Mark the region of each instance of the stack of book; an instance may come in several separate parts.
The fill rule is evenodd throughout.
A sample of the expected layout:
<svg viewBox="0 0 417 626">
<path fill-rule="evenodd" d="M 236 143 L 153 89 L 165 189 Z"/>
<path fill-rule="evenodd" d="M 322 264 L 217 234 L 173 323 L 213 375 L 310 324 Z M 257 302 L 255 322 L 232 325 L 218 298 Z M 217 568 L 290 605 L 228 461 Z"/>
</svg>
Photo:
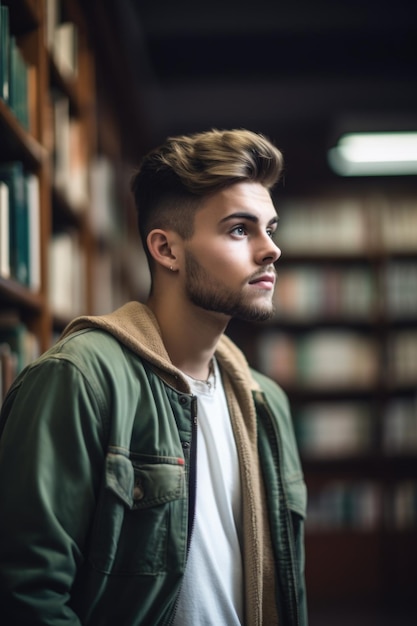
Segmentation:
<svg viewBox="0 0 417 626">
<path fill-rule="evenodd" d="M 347 481 L 331 481 L 319 491 L 310 490 L 306 529 L 310 531 L 346 529 L 367 530 L 374 530 L 383 518 L 383 493 L 381 487 L 378 483 L 370 481 L 355 482 Z"/>
<path fill-rule="evenodd" d="M 368 405 L 364 403 L 347 402 L 311 403 L 301 410 L 295 413 L 295 429 L 301 455 L 305 458 L 327 459 L 363 455 L 369 453 L 373 445 L 373 426 L 372 415 Z"/>
<path fill-rule="evenodd" d="M 35 334 L 31 332 L 21 320 L 17 311 L 5 311 L 0 314 L 0 402 L 3 400 L 10 386 L 17 374 L 23 370 L 25 366 L 32 362 L 40 353 L 40 346 Z"/>
<path fill-rule="evenodd" d="M 86 271 L 85 256 L 81 247 L 77 231 L 69 230 L 55 233 L 49 242 L 49 283 L 48 288 L 50 305 L 54 314 L 64 317 L 71 317 L 83 313 L 86 309 Z"/>
<path fill-rule="evenodd" d="M 316 330 L 293 336 L 277 331 L 265 332 L 258 341 L 258 361 L 260 369 L 283 385 L 296 385 L 307 388 L 346 389 L 353 388 L 364 389 L 371 388 L 376 383 L 378 372 L 378 352 L 371 337 L 356 332 L 331 330 L 321 331 Z"/>
<path fill-rule="evenodd" d="M 11 35 L 9 21 L 9 8 L 0 3 L 0 98 L 6 103 L 25 129 L 29 129 L 29 67 L 24 58 L 19 47 L 17 45 L 15 37 Z"/>
<path fill-rule="evenodd" d="M 345 319 L 363 319 L 372 314 L 376 306 L 376 291 L 373 276 L 369 268 L 346 267 L 342 268 L 309 266 L 295 266 L 289 267 L 278 267 L 278 277 L 274 300 L 277 318 L 285 320 L 290 319 L 311 321 L 314 317 L 341 317 Z"/>
<path fill-rule="evenodd" d="M 22 162 L 13 162 L 0 164 L 0 276 L 13 279 L 35 291 L 40 289 L 40 217 L 39 194 L 39 181 L 36 175 L 26 172 Z"/>
</svg>

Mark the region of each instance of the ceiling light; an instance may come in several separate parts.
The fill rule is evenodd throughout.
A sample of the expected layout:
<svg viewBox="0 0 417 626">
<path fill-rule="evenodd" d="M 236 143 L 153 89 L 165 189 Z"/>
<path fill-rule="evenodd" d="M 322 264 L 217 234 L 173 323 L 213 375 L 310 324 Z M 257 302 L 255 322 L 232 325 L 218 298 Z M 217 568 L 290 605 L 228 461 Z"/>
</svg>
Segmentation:
<svg viewBox="0 0 417 626">
<path fill-rule="evenodd" d="M 344 176 L 373 176 L 410 175 L 417 174 L 417 132 L 361 132 L 357 133 L 348 133 L 341 136 L 336 146 L 330 149 L 328 153 L 328 161 L 332 169 L 338 174 Z"/>
</svg>

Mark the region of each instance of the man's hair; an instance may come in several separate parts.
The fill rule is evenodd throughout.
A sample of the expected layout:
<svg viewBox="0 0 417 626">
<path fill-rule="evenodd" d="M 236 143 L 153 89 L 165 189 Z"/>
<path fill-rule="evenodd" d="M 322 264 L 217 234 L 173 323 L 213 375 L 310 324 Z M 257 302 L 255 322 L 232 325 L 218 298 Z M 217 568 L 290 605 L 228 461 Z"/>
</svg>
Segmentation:
<svg viewBox="0 0 417 626">
<path fill-rule="evenodd" d="M 151 261 L 146 242 L 147 235 L 155 228 L 172 229 L 185 239 L 192 237 L 194 225 L 194 215 L 203 199 L 223 189 L 240 182 L 258 182 L 270 191 L 280 178 L 283 166 L 283 158 L 281 153 L 265 136 L 246 130 L 214 130 L 168 138 L 165 143 L 145 156 L 138 170 L 133 176 L 131 186 L 138 214 L 139 231 L 145 252 L 151 265 Z"/>
</svg>

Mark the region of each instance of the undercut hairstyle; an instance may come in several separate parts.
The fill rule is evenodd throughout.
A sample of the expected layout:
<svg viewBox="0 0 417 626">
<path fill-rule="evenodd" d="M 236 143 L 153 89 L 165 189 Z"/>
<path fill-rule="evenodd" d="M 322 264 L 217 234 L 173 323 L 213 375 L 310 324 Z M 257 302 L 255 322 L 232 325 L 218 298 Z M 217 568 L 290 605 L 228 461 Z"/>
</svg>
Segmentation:
<svg viewBox="0 0 417 626">
<path fill-rule="evenodd" d="M 283 169 L 283 158 L 281 152 L 264 136 L 244 129 L 239 130 L 216 130 L 167 138 L 166 142 L 146 155 L 132 179 L 131 187 L 138 215 L 138 225 L 142 244 L 152 271 L 152 259 L 148 250 L 146 240 L 149 233 L 156 228 L 175 230 L 183 239 L 189 239 L 193 233 L 195 213 L 205 198 L 221 190 L 240 182 L 256 182 L 264 186 L 269 192 L 279 180 Z"/>
</svg>

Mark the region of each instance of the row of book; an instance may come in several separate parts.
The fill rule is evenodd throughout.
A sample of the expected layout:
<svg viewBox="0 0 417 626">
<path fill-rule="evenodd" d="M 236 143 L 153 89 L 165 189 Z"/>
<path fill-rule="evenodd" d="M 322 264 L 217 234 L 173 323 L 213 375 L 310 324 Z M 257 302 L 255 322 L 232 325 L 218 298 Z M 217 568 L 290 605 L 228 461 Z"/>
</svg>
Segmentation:
<svg viewBox="0 0 417 626">
<path fill-rule="evenodd" d="M 383 280 L 382 297 L 384 301 L 383 305 L 384 309 L 388 316 L 393 317 L 411 317 L 417 315 L 417 262 L 401 262 L 397 261 L 388 263 L 383 276 Z"/>
<path fill-rule="evenodd" d="M 417 253 L 417 208 L 415 196 L 393 198 L 383 195 L 344 198 L 330 197 L 308 200 L 295 199 L 281 203 L 279 208 L 280 220 L 278 232 L 278 242 L 284 253 L 306 254 L 331 255 L 340 256 L 344 254 L 369 254 L 373 251 L 402 252 Z"/>
<path fill-rule="evenodd" d="M 392 331 L 387 337 L 386 354 L 382 344 L 368 334 L 354 331 L 330 329 L 331 330 L 315 330 L 294 334 L 276 330 L 265 331 L 257 342 L 258 366 L 263 372 L 284 386 L 296 386 L 307 389 L 339 389 L 372 389 L 381 378 L 389 386 L 417 384 L 417 331 L 412 329 Z M 384 351 L 384 360 L 380 357 Z"/>
<path fill-rule="evenodd" d="M 34 68 L 28 64 L 23 56 L 15 38 L 10 31 L 10 22 L 9 7 L 0 2 L 0 98 L 8 105 L 24 128 L 28 131 L 30 124 L 30 89 L 34 80 L 35 74 Z"/>
<path fill-rule="evenodd" d="M 50 240 L 48 249 L 49 265 L 48 295 L 51 308 L 55 315 L 67 318 L 83 313 L 87 310 L 86 295 L 86 263 L 85 252 L 81 244 L 78 230 L 68 230 L 55 233 Z"/>
<path fill-rule="evenodd" d="M 368 389 L 376 383 L 379 371 L 379 360 L 375 342 L 368 335 L 347 331 L 329 330 L 321 331 L 317 330 L 295 335 L 273 330 L 263 332 L 258 341 L 258 366 L 263 372 L 283 385 L 297 385 L 301 387 L 317 389 L 349 388 Z"/>
<path fill-rule="evenodd" d="M 376 292 L 374 275 L 368 267 L 360 268 L 354 267 L 344 268 L 308 266 L 304 266 L 278 267 L 278 276 L 277 285 L 274 296 L 274 303 L 277 319 L 308 320 L 321 316 L 338 316 L 358 318 L 368 317 L 376 307 Z"/>
<path fill-rule="evenodd" d="M 294 413 L 294 425 L 300 453 L 304 459 L 332 459 L 345 458 L 351 456 L 359 456 L 369 453 L 374 444 L 374 425 L 370 408 L 368 404 L 359 402 L 331 402 L 327 403 L 311 403 Z"/>
<path fill-rule="evenodd" d="M 83 136 L 83 130 L 79 117 L 73 114 L 72 108 L 74 103 L 68 94 L 76 95 L 75 82 L 78 72 L 78 30 L 75 24 L 65 19 L 62 10 L 62 0 L 46 0 L 46 16 L 45 43 L 55 66 L 61 77 L 69 89 L 62 90 L 62 83 L 50 89 L 51 115 L 52 113 L 51 126 L 53 134 L 53 182 L 55 187 L 62 195 L 75 211 L 80 212 L 85 210 L 88 199 L 88 172 L 87 163 L 89 159 L 87 152 L 88 143 Z"/>
<path fill-rule="evenodd" d="M 40 348 L 38 340 L 36 336 L 21 320 L 18 313 L 14 311 L 4 311 L 0 313 L 0 402 L 2 401 L 16 376 L 30 363 L 40 355 Z"/>
<path fill-rule="evenodd" d="M 39 180 L 36 175 L 26 171 L 22 163 L 17 161 L 13 162 L 0 164 L 0 276 L 4 278 L 12 278 L 36 292 L 40 287 L 40 213 Z"/>
<path fill-rule="evenodd" d="M 403 531 L 417 528 L 417 484 L 413 481 L 403 481 L 386 486 L 372 481 L 332 481 L 320 489 L 310 489 L 306 528 L 308 532 L 320 531 L 352 529 L 363 531 L 370 531 L 380 528 L 397 531 Z"/>
<path fill-rule="evenodd" d="M 51 106 L 53 118 L 52 123 L 54 136 L 53 161 L 53 182 L 55 187 L 78 214 L 85 210 L 89 195 L 89 183 L 88 156 L 86 152 L 88 144 L 84 141 L 81 120 L 71 115 L 69 97 L 55 89 L 51 94 Z"/>
<path fill-rule="evenodd" d="M 388 455 L 403 454 L 417 454 L 417 390 L 416 394 L 410 398 L 396 398 L 389 401 L 386 407 L 383 415 L 381 445 L 384 453 Z"/>
<path fill-rule="evenodd" d="M 305 459 L 316 459 L 325 460 L 364 456 L 375 450 L 386 456 L 403 455 L 417 455 L 417 393 L 411 397 L 392 398 L 384 408 L 380 419 L 376 422 L 371 404 L 362 401 L 314 402 L 294 411 L 294 425 L 301 455 Z"/>
<path fill-rule="evenodd" d="M 417 315 L 417 262 L 405 261 L 391 261 L 381 268 L 379 275 L 366 266 L 356 267 L 329 267 L 297 265 L 279 267 L 277 286 L 273 297 L 277 320 L 307 321 L 320 317 L 340 317 L 344 319 L 366 319 L 378 311 L 390 317 L 407 318 Z"/>
<path fill-rule="evenodd" d="M 67 78 L 74 78 L 78 72 L 78 30 L 75 24 L 65 19 L 62 10 L 62 4 L 61 0 L 46 0 L 46 17 L 45 42 L 47 47 L 50 51 L 61 74 Z"/>
<path fill-rule="evenodd" d="M 388 351 L 385 371 L 387 383 L 398 384 L 412 384 L 417 383 L 417 330 L 400 330 L 394 333 L 391 333 L 388 339 Z"/>
</svg>

